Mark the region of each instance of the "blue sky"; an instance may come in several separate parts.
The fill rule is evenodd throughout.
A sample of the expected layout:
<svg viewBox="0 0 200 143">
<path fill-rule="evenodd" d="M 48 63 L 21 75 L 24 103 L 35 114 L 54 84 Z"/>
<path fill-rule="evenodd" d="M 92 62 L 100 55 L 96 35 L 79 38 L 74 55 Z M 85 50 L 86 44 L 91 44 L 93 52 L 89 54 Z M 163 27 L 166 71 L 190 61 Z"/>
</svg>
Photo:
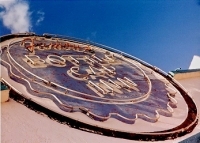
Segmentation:
<svg viewBox="0 0 200 143">
<path fill-rule="evenodd" d="M 193 55 L 200 55 L 200 1 L 196 0 L 125 0 L 127 1 L 121 0 L 116 1 L 112 0 L 98 1 L 92 0 L 88 1 L 76 0 L 19 0 L 7 0 L 10 1 L 16 1 L 15 4 L 20 3 L 25 4 L 29 9 L 24 9 L 27 13 L 25 22 L 25 26 L 20 26 L 21 23 L 23 25 L 23 20 L 19 23 L 20 30 L 21 31 L 25 30 L 34 32 L 38 34 L 49 33 L 65 35 L 83 39 L 103 44 L 112 47 L 130 54 L 160 68 L 167 72 L 180 67 L 184 70 L 188 68 L 192 59 Z M 0 35 L 2 35 L 17 31 L 18 27 L 13 30 L 12 28 L 13 24 L 7 24 L 7 27 L 1 13 L 8 11 L 10 9 L 5 7 L 5 3 L 1 4 L 0 1 L 0 14 L 1 18 L 0 23 L 1 30 L 0 31 Z M 23 8 L 15 8 L 19 10 Z"/>
</svg>

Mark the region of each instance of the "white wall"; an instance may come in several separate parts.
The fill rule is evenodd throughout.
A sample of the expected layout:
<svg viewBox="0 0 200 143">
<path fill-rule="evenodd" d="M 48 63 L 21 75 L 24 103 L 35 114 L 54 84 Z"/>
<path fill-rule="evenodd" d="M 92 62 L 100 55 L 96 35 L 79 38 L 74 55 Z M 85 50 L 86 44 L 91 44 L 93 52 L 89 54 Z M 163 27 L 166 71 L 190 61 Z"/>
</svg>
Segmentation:
<svg viewBox="0 0 200 143">
<path fill-rule="evenodd" d="M 200 56 L 194 55 L 191 63 L 189 67 L 189 69 L 199 69 L 200 67 Z"/>
</svg>

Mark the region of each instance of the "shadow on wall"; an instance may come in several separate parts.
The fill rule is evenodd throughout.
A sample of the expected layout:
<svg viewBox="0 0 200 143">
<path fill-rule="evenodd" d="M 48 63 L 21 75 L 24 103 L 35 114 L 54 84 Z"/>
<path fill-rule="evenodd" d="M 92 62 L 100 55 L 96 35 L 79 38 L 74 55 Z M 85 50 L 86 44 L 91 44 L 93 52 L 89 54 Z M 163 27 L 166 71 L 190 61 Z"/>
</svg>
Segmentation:
<svg viewBox="0 0 200 143">
<path fill-rule="evenodd" d="M 194 135 L 178 143 L 200 143 L 200 133 L 198 133 Z"/>
</svg>

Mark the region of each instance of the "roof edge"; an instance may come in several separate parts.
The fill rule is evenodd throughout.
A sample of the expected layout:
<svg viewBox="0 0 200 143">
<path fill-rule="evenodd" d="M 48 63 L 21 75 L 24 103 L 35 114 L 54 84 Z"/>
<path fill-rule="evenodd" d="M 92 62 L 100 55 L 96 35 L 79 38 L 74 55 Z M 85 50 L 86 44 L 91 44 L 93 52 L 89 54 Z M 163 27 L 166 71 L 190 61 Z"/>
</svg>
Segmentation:
<svg viewBox="0 0 200 143">
<path fill-rule="evenodd" d="M 184 79 L 193 78 L 200 77 L 200 68 L 196 69 L 194 69 L 180 70 L 171 71 L 168 73 L 176 79 Z"/>
</svg>

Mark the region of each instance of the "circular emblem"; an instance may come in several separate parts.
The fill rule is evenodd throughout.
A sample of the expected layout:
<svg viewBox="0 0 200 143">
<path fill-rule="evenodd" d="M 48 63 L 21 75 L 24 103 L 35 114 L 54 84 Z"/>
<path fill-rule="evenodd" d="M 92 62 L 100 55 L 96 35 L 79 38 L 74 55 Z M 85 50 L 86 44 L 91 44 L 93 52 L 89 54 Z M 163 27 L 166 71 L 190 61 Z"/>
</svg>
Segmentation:
<svg viewBox="0 0 200 143">
<path fill-rule="evenodd" d="M 30 98 L 40 100 L 41 105 L 48 108 L 49 105 L 42 101 L 49 98 L 60 110 L 62 114 L 80 122 L 89 125 L 89 129 L 94 128 L 107 135 L 105 130 L 111 130 L 112 134 L 117 137 L 121 137 L 120 132 L 125 138 L 134 139 L 141 139 L 143 136 L 148 137 L 144 140 L 156 139 L 158 137 L 167 138 L 174 134 L 174 138 L 180 134 L 186 126 L 190 130 L 194 128 L 197 118 L 196 107 L 193 101 L 175 80 L 157 68 L 150 65 L 136 58 L 122 52 L 108 48 L 108 47 L 93 43 L 89 43 L 79 40 L 66 38 L 38 36 L 35 35 L 11 40 L 1 48 L 1 66 L 8 69 L 8 76 L 15 82 L 26 87 L 27 95 L 21 94 L 27 98 L 30 93 Z M 171 120 L 175 122 L 165 129 L 159 127 L 165 119 Z M 193 118 L 190 122 L 184 123 L 190 118 L 188 110 L 192 110 Z M 138 129 L 138 126 L 143 124 L 149 126 L 149 128 L 142 128 Z M 15 90 L 21 93 L 20 87 L 10 86 Z M 150 125 L 153 123 L 155 124 L 155 129 Z M 176 117 L 179 118 L 179 121 L 174 121 Z M 3 78 L 4 82 L 8 83 L 8 81 Z M 166 121 L 163 125 L 170 123 Z M 77 113 L 82 113 L 78 117 Z M 181 110 L 182 115 L 178 114 Z"/>
</svg>

